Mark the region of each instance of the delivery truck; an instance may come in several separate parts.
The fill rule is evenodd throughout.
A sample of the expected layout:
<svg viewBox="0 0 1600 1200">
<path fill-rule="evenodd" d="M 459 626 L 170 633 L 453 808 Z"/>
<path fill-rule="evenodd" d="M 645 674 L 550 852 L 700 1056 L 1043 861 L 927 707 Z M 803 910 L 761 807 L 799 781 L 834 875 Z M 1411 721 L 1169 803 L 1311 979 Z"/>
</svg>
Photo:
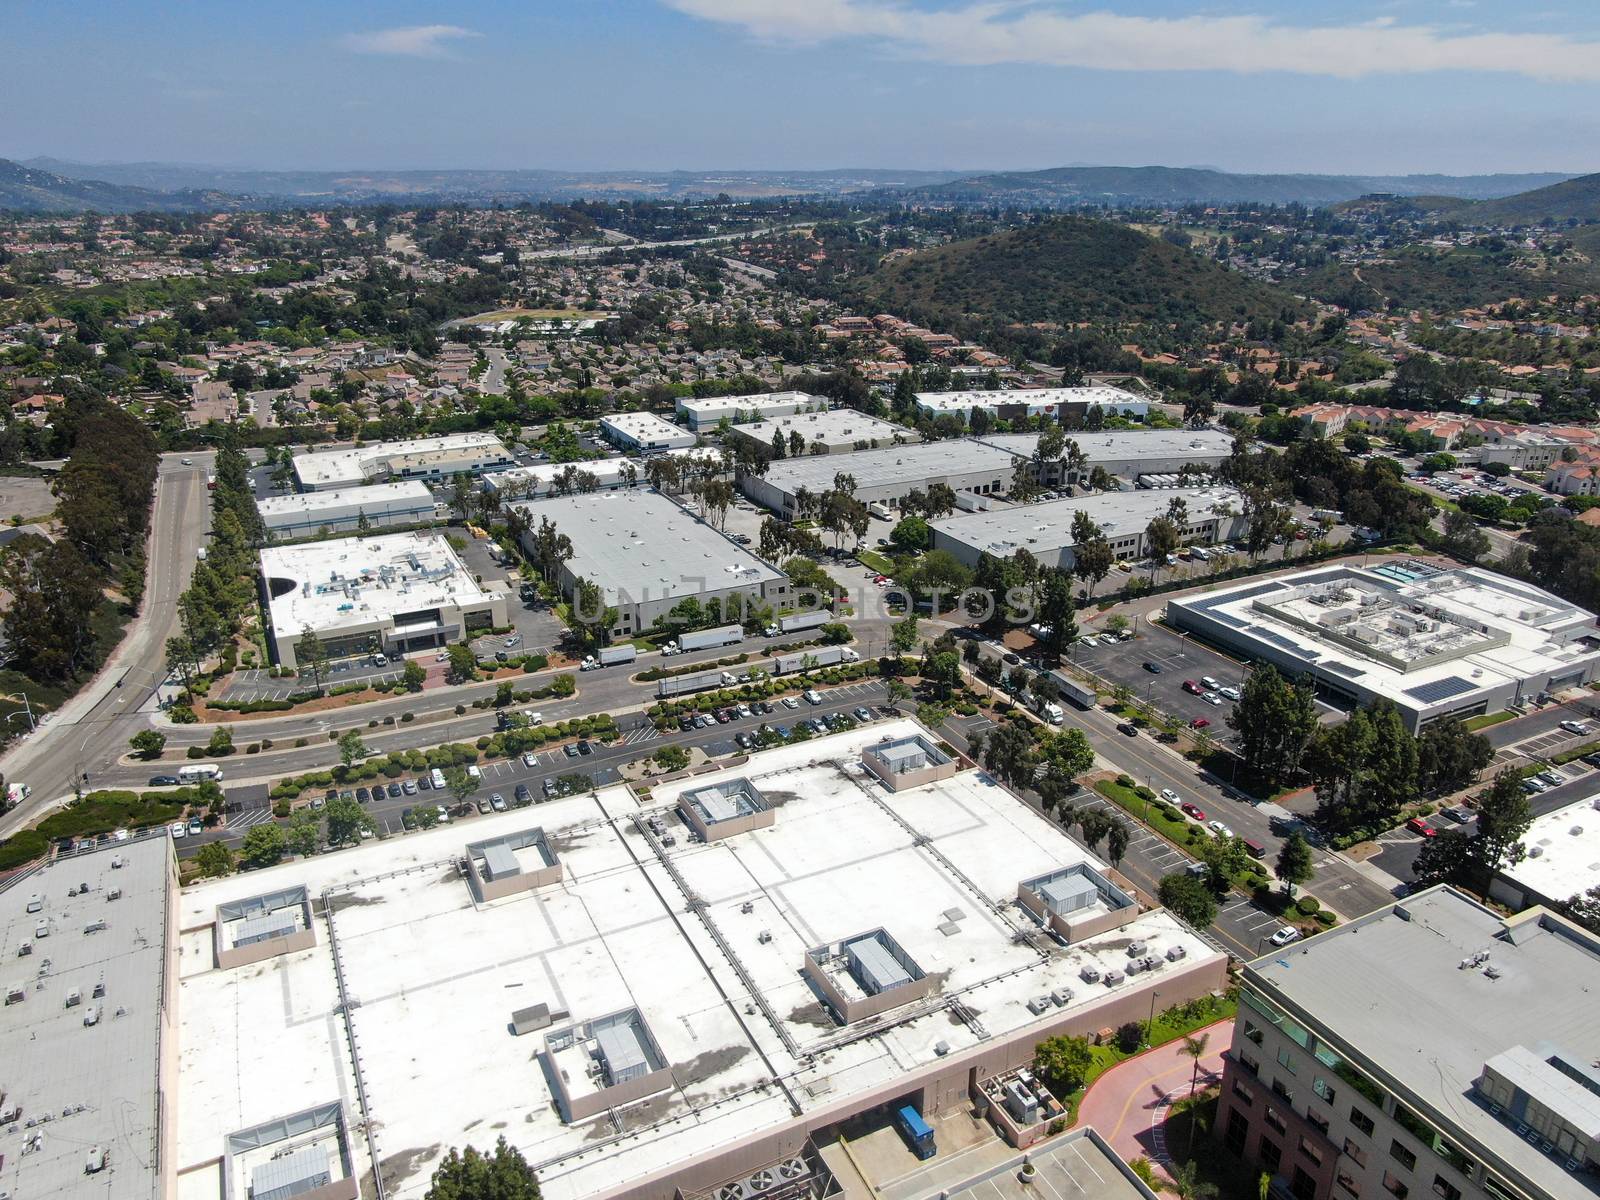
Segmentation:
<svg viewBox="0 0 1600 1200">
<path fill-rule="evenodd" d="M 743 639 L 743 631 L 741 625 L 727 625 L 714 628 L 695 631 L 683 634 L 663 649 L 675 653 L 684 653 L 695 650 L 720 647 L 735 644 Z"/>
<path fill-rule="evenodd" d="M 774 673 L 778 675 L 790 674 L 810 669 L 860 661 L 856 650 L 843 646 L 825 646 L 774 657 L 772 661 Z"/>
<path fill-rule="evenodd" d="M 1064 672 L 1058 670 L 1050 672 L 1049 677 L 1054 684 L 1060 699 L 1067 701 L 1080 708 L 1089 709 L 1094 708 L 1098 701 L 1098 694 L 1096 690 Z"/>
<path fill-rule="evenodd" d="M 832 617 L 831 613 L 822 609 L 817 609 L 783 616 L 775 623 L 767 625 L 763 633 L 770 638 L 817 628 L 829 622 Z"/>
</svg>

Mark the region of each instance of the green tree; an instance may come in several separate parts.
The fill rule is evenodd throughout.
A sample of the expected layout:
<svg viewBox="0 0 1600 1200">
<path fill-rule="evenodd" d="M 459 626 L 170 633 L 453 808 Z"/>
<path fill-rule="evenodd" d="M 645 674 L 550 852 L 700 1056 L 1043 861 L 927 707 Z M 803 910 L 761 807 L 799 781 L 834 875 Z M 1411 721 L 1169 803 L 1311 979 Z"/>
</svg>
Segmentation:
<svg viewBox="0 0 1600 1200">
<path fill-rule="evenodd" d="M 690 755 L 687 749 L 679 745 L 668 745 L 660 748 L 653 755 L 654 761 L 663 769 L 669 771 L 679 771 L 688 767 L 690 760 Z"/>
<path fill-rule="evenodd" d="M 1113 866 L 1120 866 L 1131 839 L 1131 830 L 1128 822 L 1115 816 L 1107 832 L 1107 856 Z"/>
<path fill-rule="evenodd" d="M 1472 841 L 1476 863 L 1484 888 L 1495 871 L 1521 861 L 1527 852 L 1522 840 L 1533 822 L 1533 813 L 1517 772 L 1507 769 L 1497 774 L 1489 790 L 1477 798 L 1477 832 Z"/>
<path fill-rule="evenodd" d="M 1473 783 L 1481 772 L 1493 760 L 1494 750 L 1490 742 L 1480 734 L 1469 731 L 1461 721 L 1453 717 L 1434 721 L 1424 728 L 1417 740 L 1419 790 L 1426 795 L 1439 795 L 1454 792 Z"/>
<path fill-rule="evenodd" d="M 1177 526 L 1169 517 L 1159 516 L 1152 519 L 1148 524 L 1145 531 L 1145 541 L 1148 552 L 1155 561 L 1157 575 L 1167 559 L 1176 551 L 1181 541 L 1181 535 Z"/>
<path fill-rule="evenodd" d="M 1058 570 L 1049 570 L 1044 575 L 1042 600 L 1038 623 L 1046 629 L 1042 642 L 1048 653 L 1059 661 L 1080 636 L 1076 616 L 1076 608 L 1068 575 Z"/>
<path fill-rule="evenodd" d="M 1213 1200 L 1219 1193 L 1218 1186 L 1200 1177 L 1196 1163 L 1191 1159 L 1172 1171 L 1173 1191 L 1179 1200 Z M 1193 1113 L 1190 1121 L 1194 1120 Z"/>
<path fill-rule="evenodd" d="M 1091 1048 L 1086 1038 L 1059 1035 L 1042 1040 L 1035 1048 L 1034 1068 L 1049 1086 L 1052 1093 L 1058 1097 L 1065 1097 L 1082 1087 L 1093 1059 Z"/>
<path fill-rule="evenodd" d="M 1381 702 L 1352 712 L 1343 723 L 1319 729 L 1306 757 L 1318 798 L 1317 821 L 1324 829 L 1340 835 L 1372 834 L 1393 824 L 1403 806 L 1415 797 L 1418 768 L 1417 740 L 1407 731 L 1394 705 Z"/>
<path fill-rule="evenodd" d="M 1446 511 L 1443 521 L 1443 533 L 1440 547 L 1447 553 L 1468 563 L 1476 563 L 1489 553 L 1491 546 L 1490 540 L 1469 514 L 1461 510 Z"/>
<path fill-rule="evenodd" d="M 1262 665 L 1251 673 L 1243 687 L 1240 700 L 1227 717 L 1227 724 L 1239 734 L 1238 749 L 1242 761 L 1251 772 L 1270 786 L 1292 778 L 1299 770 L 1312 736 L 1317 730 L 1317 717 L 1312 687 L 1306 679 L 1291 684 L 1270 665 Z"/>
<path fill-rule="evenodd" d="M 136 733 L 129 740 L 130 747 L 144 759 L 152 760 L 160 757 L 167 740 L 165 735 L 152 729 L 146 729 Z"/>
<path fill-rule="evenodd" d="M 342 764 L 347 770 L 357 761 L 368 757 L 369 751 L 358 729 L 350 729 L 339 736 L 337 743 Z"/>
<path fill-rule="evenodd" d="M 902 655 L 914 650 L 918 643 L 918 616 L 913 612 L 891 627 L 891 640 L 894 650 Z"/>
<path fill-rule="evenodd" d="M 320 819 L 316 811 L 306 808 L 301 808 L 294 811 L 285 828 L 285 843 L 289 851 L 303 857 L 308 857 L 316 854 L 320 846 Z"/>
<path fill-rule="evenodd" d="M 413 693 L 422 691 L 426 677 L 426 670 L 417 660 L 407 660 L 403 669 L 401 681 L 406 690 Z"/>
<path fill-rule="evenodd" d="M 491 1154 L 482 1154 L 469 1145 L 462 1153 L 452 1149 L 435 1171 L 424 1200 L 540 1200 L 541 1193 L 535 1174 L 519 1150 L 509 1145 L 502 1134 Z"/>
<path fill-rule="evenodd" d="M 1300 832 L 1295 831 L 1284 841 L 1276 862 L 1276 874 L 1284 884 L 1289 895 L 1293 895 L 1296 888 L 1310 880 L 1315 872 L 1311 845 Z"/>
<path fill-rule="evenodd" d="M 301 670 L 310 672 L 315 690 L 321 695 L 324 681 L 328 675 L 329 655 L 325 645 L 313 630 L 307 630 L 299 639 L 296 649 L 296 660 Z"/>
<path fill-rule="evenodd" d="M 196 866 L 204 877 L 220 877 L 231 873 L 234 868 L 234 855 L 232 850 L 222 842 L 215 841 L 204 844 L 195 855 Z"/>
<path fill-rule="evenodd" d="M 465 642 L 450 644 L 447 650 L 447 675 L 451 683 L 467 682 L 475 678 L 477 673 L 477 661 L 469 645 Z"/>
<path fill-rule="evenodd" d="M 329 845 L 343 845 L 357 842 L 362 831 L 372 832 L 376 829 L 373 820 L 366 810 L 355 800 L 342 797 L 336 797 L 325 805 L 324 814 L 327 824 Z"/>
<path fill-rule="evenodd" d="M 219 726 L 211 733 L 207 746 L 207 753 L 212 756 L 225 756 L 232 753 L 234 749 L 233 733 L 228 726 Z"/>
<path fill-rule="evenodd" d="M 948 699 L 955 687 L 959 685 L 961 677 L 960 657 L 954 652 L 942 652 L 928 655 L 921 668 L 921 676 L 936 688 L 940 699 Z"/>
<path fill-rule="evenodd" d="M 454 797 L 458 804 L 464 804 L 477 789 L 478 784 L 464 767 L 457 766 L 447 769 L 444 773 L 447 788 Z"/>
<path fill-rule="evenodd" d="M 912 553 L 919 553 L 926 550 L 931 544 L 931 532 L 926 520 L 919 516 L 907 516 L 896 524 L 890 534 L 890 542 L 900 549 Z"/>
<path fill-rule="evenodd" d="M 1218 909 L 1217 899 L 1204 881 L 1186 872 L 1179 872 L 1164 876 L 1158 884 L 1158 895 L 1162 905 L 1196 929 L 1205 929 L 1215 920 Z"/>
<path fill-rule="evenodd" d="M 286 850 L 286 839 L 282 827 L 274 822 L 266 822 L 252 826 L 246 833 L 241 850 L 242 860 L 249 866 L 255 868 L 270 867 L 280 862 Z"/>
</svg>

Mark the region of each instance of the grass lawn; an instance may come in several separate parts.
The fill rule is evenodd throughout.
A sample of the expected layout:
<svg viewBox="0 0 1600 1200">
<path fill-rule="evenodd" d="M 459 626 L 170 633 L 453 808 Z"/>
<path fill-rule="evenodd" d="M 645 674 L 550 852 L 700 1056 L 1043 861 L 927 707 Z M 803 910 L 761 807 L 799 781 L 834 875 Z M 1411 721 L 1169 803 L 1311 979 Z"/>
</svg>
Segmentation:
<svg viewBox="0 0 1600 1200">
<path fill-rule="evenodd" d="M 600 311 L 586 312 L 582 310 L 566 308 L 560 309 L 544 309 L 510 308 L 475 315 L 463 320 L 464 324 L 494 323 L 502 321 L 523 319 L 532 320 L 579 320 L 600 318 L 606 314 Z"/>
<path fill-rule="evenodd" d="M 876 551 L 864 550 L 857 555 L 858 560 L 866 567 L 875 571 L 880 574 L 893 575 L 894 565 L 891 560 Z"/>
<path fill-rule="evenodd" d="M 1464 729 L 1470 732 L 1474 732 L 1516 718 L 1517 714 L 1508 710 L 1490 714 L 1482 714 L 1468 719 L 1462 723 Z"/>
<path fill-rule="evenodd" d="M 1562 765 L 1595 753 L 1600 750 L 1600 740 L 1593 740 L 1571 748 L 1565 749 L 1551 757 L 1550 761 L 1556 765 Z"/>
</svg>

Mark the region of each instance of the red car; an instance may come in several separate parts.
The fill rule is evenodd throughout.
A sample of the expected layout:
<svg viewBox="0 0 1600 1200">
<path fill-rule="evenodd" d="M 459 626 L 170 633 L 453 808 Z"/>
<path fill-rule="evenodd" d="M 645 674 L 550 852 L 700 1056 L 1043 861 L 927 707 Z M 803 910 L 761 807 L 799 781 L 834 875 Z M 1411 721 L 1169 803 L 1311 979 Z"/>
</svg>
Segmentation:
<svg viewBox="0 0 1600 1200">
<path fill-rule="evenodd" d="M 1191 728 L 1198 730 L 1207 728 L 1210 724 L 1209 720 L 1203 717 L 1199 717 L 1194 719 L 1189 723 Z"/>
<path fill-rule="evenodd" d="M 1425 839 L 1437 837 L 1437 830 L 1425 819 L 1421 817 L 1415 817 L 1406 822 L 1406 828 L 1418 834 Z"/>
<path fill-rule="evenodd" d="M 1185 679 L 1182 684 L 1182 688 L 1187 692 L 1194 695 L 1203 695 L 1205 690 L 1197 681 L 1190 679 Z"/>
<path fill-rule="evenodd" d="M 1203 822 L 1206 818 L 1206 813 L 1197 806 L 1192 803 L 1184 802 L 1181 806 L 1182 811 L 1188 816 L 1198 822 Z"/>
</svg>

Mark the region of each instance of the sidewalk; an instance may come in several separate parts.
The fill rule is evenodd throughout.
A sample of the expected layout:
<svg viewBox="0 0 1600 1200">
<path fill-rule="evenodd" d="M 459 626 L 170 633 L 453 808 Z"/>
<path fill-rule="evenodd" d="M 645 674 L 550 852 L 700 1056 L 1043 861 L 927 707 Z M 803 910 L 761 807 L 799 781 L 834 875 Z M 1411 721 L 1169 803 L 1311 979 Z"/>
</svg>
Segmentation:
<svg viewBox="0 0 1600 1200">
<path fill-rule="evenodd" d="M 1111 1068 L 1092 1085 L 1080 1105 L 1077 1126 L 1093 1126 L 1125 1161 L 1144 1156 L 1159 1167 L 1171 1164 L 1164 1138 L 1164 1125 L 1170 1104 L 1189 1095 L 1195 1062 L 1183 1051 L 1184 1041 L 1180 1038 Z M 1209 1035 L 1207 1049 L 1199 1064 L 1199 1084 L 1202 1090 L 1220 1078 L 1224 1051 L 1230 1044 L 1233 1021 L 1230 1017 L 1198 1031 L 1194 1036 Z"/>
</svg>

